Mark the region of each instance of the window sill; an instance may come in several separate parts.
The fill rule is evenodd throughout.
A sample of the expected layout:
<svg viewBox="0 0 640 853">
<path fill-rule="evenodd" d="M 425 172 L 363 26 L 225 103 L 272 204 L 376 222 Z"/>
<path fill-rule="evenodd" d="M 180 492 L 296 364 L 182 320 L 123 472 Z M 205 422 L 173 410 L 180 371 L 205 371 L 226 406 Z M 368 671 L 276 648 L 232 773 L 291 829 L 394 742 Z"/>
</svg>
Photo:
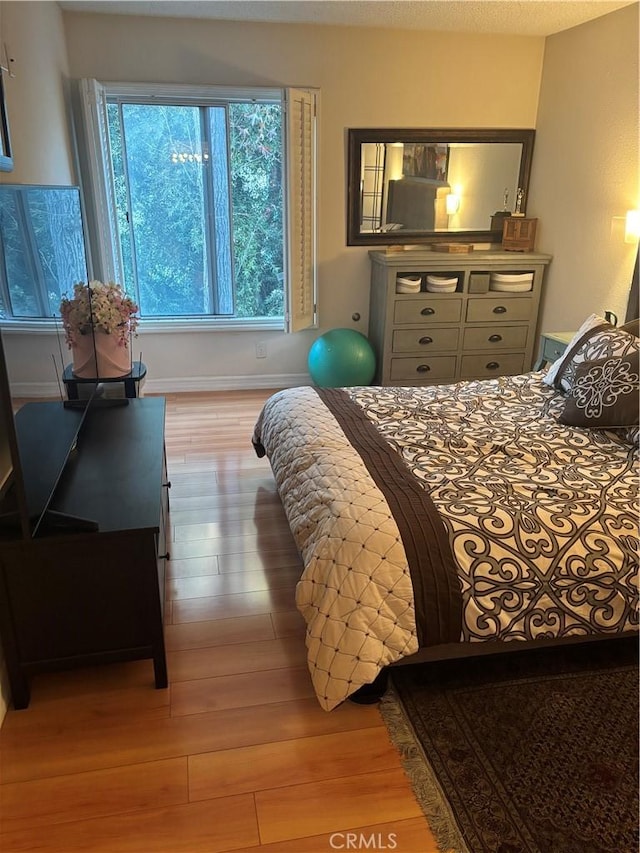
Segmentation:
<svg viewBox="0 0 640 853">
<path fill-rule="evenodd" d="M 150 333 L 173 333 L 223 331 L 284 331 L 284 318 L 272 318 L 264 319 L 208 318 L 198 319 L 194 318 L 164 319 L 142 319 L 138 328 L 137 335 L 142 335 Z M 63 334 L 62 324 L 60 320 L 32 318 L 21 320 L 0 319 L 0 328 L 4 334 L 47 334 L 58 333 Z"/>
</svg>

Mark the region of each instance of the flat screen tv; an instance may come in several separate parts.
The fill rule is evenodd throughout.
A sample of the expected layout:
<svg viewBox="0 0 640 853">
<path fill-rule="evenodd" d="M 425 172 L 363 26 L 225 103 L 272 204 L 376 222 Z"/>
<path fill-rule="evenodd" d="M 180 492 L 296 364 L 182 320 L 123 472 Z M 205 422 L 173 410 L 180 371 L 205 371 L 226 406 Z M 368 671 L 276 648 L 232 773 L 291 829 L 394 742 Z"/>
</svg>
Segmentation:
<svg viewBox="0 0 640 853">
<path fill-rule="evenodd" d="M 70 408 L 63 401 L 49 402 L 44 405 L 37 403 L 27 403 L 16 411 L 12 398 L 3 340 L 0 331 L 0 483 L 0 535 L 16 538 L 29 539 L 56 531 L 65 530 L 89 531 L 99 529 L 91 519 L 63 516 L 52 507 L 56 489 L 71 453 L 75 451 L 83 424 L 94 402 L 94 395 Z"/>
<path fill-rule="evenodd" d="M 91 395 L 85 400 L 34 402 L 17 407 L 12 397 L 5 353 L 3 337 L 0 330 L 0 538 L 12 538 L 31 539 L 61 532 L 89 532 L 99 530 L 98 525 L 93 519 L 67 515 L 56 510 L 55 503 L 56 491 L 72 453 L 81 452 L 81 433 L 83 425 L 93 410 L 105 407 L 126 405 L 130 402 L 127 398 L 100 399 L 97 395 L 99 385 L 94 386 Z"/>
</svg>

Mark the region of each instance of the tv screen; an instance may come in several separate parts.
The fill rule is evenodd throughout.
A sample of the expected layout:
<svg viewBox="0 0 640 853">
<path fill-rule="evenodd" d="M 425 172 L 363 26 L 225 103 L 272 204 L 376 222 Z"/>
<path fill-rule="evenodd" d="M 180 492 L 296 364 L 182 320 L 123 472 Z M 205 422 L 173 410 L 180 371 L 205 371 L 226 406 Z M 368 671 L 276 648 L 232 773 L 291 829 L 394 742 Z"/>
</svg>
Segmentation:
<svg viewBox="0 0 640 853">
<path fill-rule="evenodd" d="M 64 401 L 37 402 L 27 403 L 14 412 L 2 335 L 0 331 L 0 477 L 3 485 L 0 491 L 0 535 L 27 539 L 47 534 L 61 528 L 69 530 L 97 530 L 97 525 L 90 519 L 63 516 L 52 508 L 57 487 L 70 455 L 76 447 L 81 428 L 94 401 L 93 396 L 76 406 L 68 407 Z"/>
</svg>

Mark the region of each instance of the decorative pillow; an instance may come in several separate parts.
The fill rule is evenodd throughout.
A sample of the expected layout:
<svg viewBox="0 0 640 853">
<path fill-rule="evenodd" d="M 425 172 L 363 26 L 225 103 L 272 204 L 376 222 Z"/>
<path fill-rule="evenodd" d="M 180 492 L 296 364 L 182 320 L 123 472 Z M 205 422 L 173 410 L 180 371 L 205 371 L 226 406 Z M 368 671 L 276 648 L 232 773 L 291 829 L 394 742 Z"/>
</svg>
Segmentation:
<svg viewBox="0 0 640 853">
<path fill-rule="evenodd" d="M 575 426 L 606 429 L 638 425 L 640 421 L 640 354 L 637 349 L 628 356 L 606 358 L 582 363 L 576 367 L 571 390 L 559 419 L 563 423 Z"/>
<path fill-rule="evenodd" d="M 640 340 L 633 335 L 614 326 L 596 315 L 591 315 L 582 325 L 563 354 L 550 368 L 543 381 L 566 393 L 571 391 L 577 367 L 584 362 L 591 362 L 606 358 L 625 356 L 637 352 L 640 346 Z"/>
</svg>

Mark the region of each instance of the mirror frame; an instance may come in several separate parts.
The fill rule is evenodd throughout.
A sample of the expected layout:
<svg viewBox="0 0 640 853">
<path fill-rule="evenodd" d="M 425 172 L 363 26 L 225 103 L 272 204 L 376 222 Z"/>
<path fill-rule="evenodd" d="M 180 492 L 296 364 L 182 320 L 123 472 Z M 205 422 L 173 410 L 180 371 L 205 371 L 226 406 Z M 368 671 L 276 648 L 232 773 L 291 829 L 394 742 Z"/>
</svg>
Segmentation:
<svg viewBox="0 0 640 853">
<path fill-rule="evenodd" d="M 502 238 L 502 230 L 473 230 L 449 232 L 439 231 L 364 233 L 360 232 L 361 210 L 360 187 L 361 163 L 361 147 L 363 143 L 379 143 L 395 141 L 430 144 L 457 142 L 503 143 L 519 143 L 523 145 L 518 184 L 525 194 L 521 212 L 525 214 L 535 134 L 534 129 L 445 129 L 390 128 L 384 129 L 348 129 L 347 237 L 347 246 L 406 244 L 417 244 L 439 242 L 469 242 L 500 243 Z"/>
</svg>

